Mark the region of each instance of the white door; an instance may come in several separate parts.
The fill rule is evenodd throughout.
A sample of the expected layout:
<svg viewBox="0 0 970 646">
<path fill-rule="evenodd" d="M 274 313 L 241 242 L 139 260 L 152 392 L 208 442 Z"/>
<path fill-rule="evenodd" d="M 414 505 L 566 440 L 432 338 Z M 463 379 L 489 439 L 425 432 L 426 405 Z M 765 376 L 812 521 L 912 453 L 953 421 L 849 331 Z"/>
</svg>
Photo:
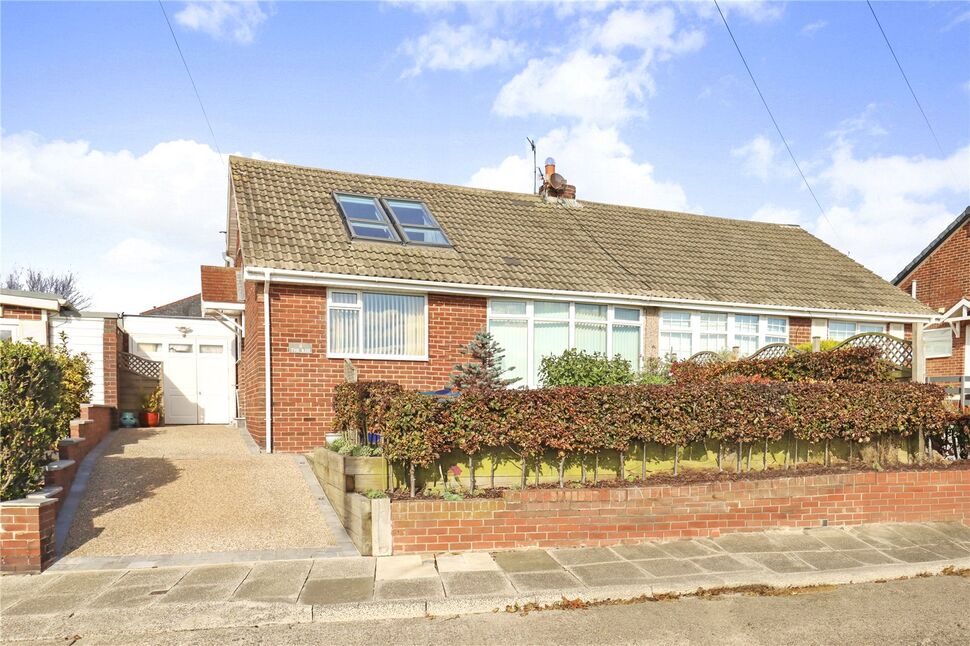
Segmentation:
<svg viewBox="0 0 970 646">
<path fill-rule="evenodd" d="M 166 424 L 225 424 L 230 423 L 231 385 L 230 372 L 232 364 L 228 356 L 230 349 L 226 339 L 210 339 L 190 337 L 174 339 L 143 337 L 136 342 L 133 338 L 132 350 L 138 354 L 163 363 L 164 387 L 164 420 Z"/>
<path fill-rule="evenodd" d="M 210 340 L 200 339 L 197 346 L 196 367 L 198 423 L 217 424 L 229 424 L 230 383 L 227 357 L 228 349 L 225 340 Z"/>
</svg>

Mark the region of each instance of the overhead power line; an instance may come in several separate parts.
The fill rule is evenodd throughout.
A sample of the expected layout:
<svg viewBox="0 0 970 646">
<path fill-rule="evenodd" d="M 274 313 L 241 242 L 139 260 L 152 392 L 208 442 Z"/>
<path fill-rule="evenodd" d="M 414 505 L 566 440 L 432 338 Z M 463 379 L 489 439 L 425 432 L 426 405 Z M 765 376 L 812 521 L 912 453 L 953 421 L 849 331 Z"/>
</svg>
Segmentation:
<svg viewBox="0 0 970 646">
<path fill-rule="evenodd" d="M 797 171 L 819 210 L 821 215 L 832 230 L 837 235 L 810 183 L 801 168 L 789 144 L 771 110 L 735 37 L 717 0 L 713 0 L 725 27 L 733 43 L 771 121 L 787 151 Z"/>
<path fill-rule="evenodd" d="M 200 94 L 178 40 L 168 16 L 163 4 L 161 0 L 158 0 L 158 5 L 161 10 L 188 77 L 196 97 L 203 116 L 220 159 L 221 162 L 223 158 L 222 153 Z"/>
<path fill-rule="evenodd" d="M 919 100 L 911 84 L 877 15 L 871 2 L 867 0 L 867 4 L 870 10 L 871 14 L 877 25 L 903 79 L 931 134 L 942 157 L 946 157 L 940 142 L 932 126 L 930 121 Z"/>
</svg>

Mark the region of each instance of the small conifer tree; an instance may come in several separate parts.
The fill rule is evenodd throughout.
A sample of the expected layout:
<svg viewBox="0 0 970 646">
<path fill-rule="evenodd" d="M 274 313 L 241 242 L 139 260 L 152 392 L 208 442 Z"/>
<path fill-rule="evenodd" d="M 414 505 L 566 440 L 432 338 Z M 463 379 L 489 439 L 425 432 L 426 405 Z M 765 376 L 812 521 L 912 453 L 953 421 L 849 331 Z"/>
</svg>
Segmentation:
<svg viewBox="0 0 970 646">
<path fill-rule="evenodd" d="M 514 368 L 502 368 L 502 360 L 504 356 L 504 351 L 489 332 L 482 330 L 476 334 L 473 340 L 462 350 L 462 354 L 469 356 L 470 360 L 464 363 L 455 365 L 455 373 L 452 377 L 451 383 L 452 387 L 465 392 L 498 390 L 518 382 L 520 378 L 506 378 L 502 376 Z"/>
</svg>

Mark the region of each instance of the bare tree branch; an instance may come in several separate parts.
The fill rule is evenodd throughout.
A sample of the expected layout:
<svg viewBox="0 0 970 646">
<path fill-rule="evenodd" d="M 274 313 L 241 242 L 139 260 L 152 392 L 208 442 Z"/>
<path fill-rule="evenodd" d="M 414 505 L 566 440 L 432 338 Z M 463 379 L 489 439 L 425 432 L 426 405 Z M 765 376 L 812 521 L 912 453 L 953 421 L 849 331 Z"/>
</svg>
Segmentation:
<svg viewBox="0 0 970 646">
<path fill-rule="evenodd" d="M 66 300 L 79 310 L 85 309 L 91 305 L 91 298 L 79 287 L 77 275 L 72 270 L 61 273 L 49 272 L 28 268 L 15 267 L 3 280 L 3 288 L 58 295 Z"/>
</svg>

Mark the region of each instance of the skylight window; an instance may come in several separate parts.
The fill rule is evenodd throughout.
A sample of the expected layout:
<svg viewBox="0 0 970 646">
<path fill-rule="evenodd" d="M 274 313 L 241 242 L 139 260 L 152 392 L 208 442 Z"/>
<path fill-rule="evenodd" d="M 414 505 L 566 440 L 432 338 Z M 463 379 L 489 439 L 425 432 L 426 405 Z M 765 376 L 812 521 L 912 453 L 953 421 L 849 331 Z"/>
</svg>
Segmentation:
<svg viewBox="0 0 970 646">
<path fill-rule="evenodd" d="M 434 219 L 425 205 L 420 202 L 392 199 L 386 199 L 385 201 L 405 238 L 412 243 L 434 245 L 450 245 L 441 228 Z"/>
<path fill-rule="evenodd" d="M 391 198 L 381 199 L 375 197 L 334 193 L 335 197 L 353 238 L 436 246 L 451 246 L 450 242 L 424 203 L 417 201 Z"/>
<path fill-rule="evenodd" d="M 373 197 L 338 194 L 334 194 L 353 237 L 358 238 L 396 242 L 400 241 L 400 237 L 392 225 L 384 209 L 378 200 Z"/>
</svg>

